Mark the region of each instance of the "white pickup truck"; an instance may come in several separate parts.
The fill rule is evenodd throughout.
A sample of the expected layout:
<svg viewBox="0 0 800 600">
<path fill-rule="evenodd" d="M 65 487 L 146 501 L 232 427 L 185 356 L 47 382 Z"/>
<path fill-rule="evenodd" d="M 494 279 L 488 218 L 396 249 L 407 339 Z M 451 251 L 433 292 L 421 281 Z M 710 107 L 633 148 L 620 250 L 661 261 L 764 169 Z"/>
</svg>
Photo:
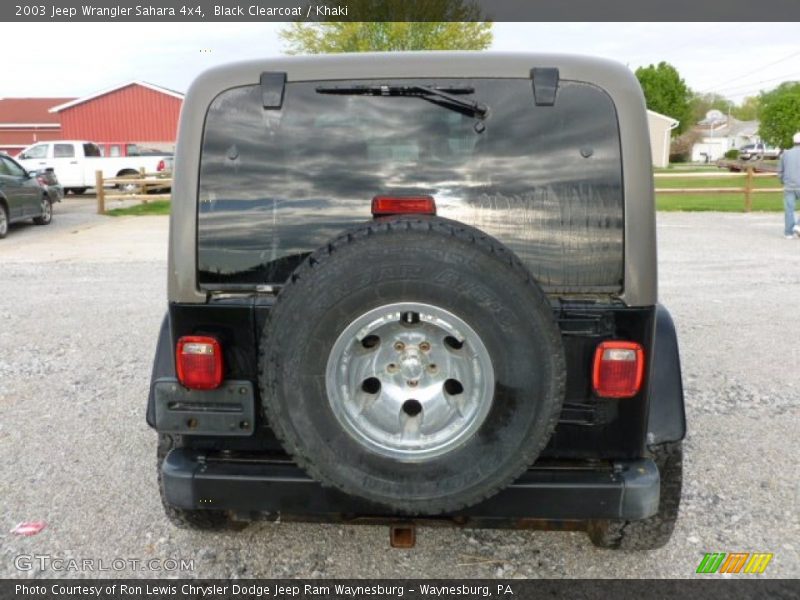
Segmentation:
<svg viewBox="0 0 800 600">
<path fill-rule="evenodd" d="M 102 170 L 104 178 L 118 177 L 125 175 L 136 175 L 142 167 L 149 173 L 158 172 L 159 168 L 165 169 L 167 156 L 135 156 L 103 157 L 99 146 L 93 142 L 60 140 L 37 143 L 24 149 L 15 158 L 26 170 L 41 170 L 52 167 L 64 190 L 79 194 L 85 192 L 87 188 L 95 186 L 95 171 Z"/>
<path fill-rule="evenodd" d="M 763 143 L 748 144 L 740 148 L 739 158 L 743 160 L 776 159 L 781 155 L 782 151 L 780 148 L 770 146 Z"/>
</svg>

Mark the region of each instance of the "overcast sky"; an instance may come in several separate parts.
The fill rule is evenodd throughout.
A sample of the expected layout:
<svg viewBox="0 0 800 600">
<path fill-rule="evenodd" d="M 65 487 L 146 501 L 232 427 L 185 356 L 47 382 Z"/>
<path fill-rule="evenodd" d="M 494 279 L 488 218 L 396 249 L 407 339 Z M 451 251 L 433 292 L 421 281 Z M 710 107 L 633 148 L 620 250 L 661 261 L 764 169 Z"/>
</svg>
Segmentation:
<svg viewBox="0 0 800 600">
<path fill-rule="evenodd" d="M 0 24 L 0 38 L 6 51 L 0 86 L 0 96 L 81 96 L 137 78 L 184 92 L 193 78 L 207 67 L 237 60 L 281 55 L 283 46 L 276 33 L 283 25 L 278 23 L 42 23 Z M 689 86 L 696 91 L 718 91 L 736 102 L 763 89 L 769 89 L 784 80 L 800 80 L 800 40 L 796 23 L 496 23 L 492 50 L 505 51 L 561 52 L 602 56 L 627 64 L 631 69 L 663 60 L 675 65 Z"/>
</svg>

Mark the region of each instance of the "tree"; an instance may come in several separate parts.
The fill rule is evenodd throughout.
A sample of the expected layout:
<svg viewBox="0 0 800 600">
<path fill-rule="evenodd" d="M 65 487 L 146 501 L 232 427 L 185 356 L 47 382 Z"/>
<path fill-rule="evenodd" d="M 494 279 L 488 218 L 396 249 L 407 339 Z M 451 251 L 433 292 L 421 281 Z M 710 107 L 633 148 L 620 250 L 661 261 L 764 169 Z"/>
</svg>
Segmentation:
<svg viewBox="0 0 800 600">
<path fill-rule="evenodd" d="M 689 102 L 691 110 L 691 124 L 694 124 L 704 119 L 708 111 L 715 109 L 727 113 L 732 103 L 722 95 L 714 93 L 707 93 L 705 94 L 693 94 Z"/>
<path fill-rule="evenodd" d="M 669 163 L 689 162 L 691 160 L 693 145 L 702 139 L 702 134 L 696 130 L 691 129 L 678 136 L 673 138 L 670 145 Z"/>
<path fill-rule="evenodd" d="M 800 82 L 786 82 L 769 92 L 762 92 L 760 96 L 760 104 L 759 117 L 760 121 L 759 134 L 764 141 L 772 145 L 784 148 L 792 147 L 792 137 L 795 132 L 800 131 Z"/>
<path fill-rule="evenodd" d="M 634 72 L 643 90 L 648 108 L 654 111 L 671 117 L 679 121 L 678 129 L 674 130 L 673 135 L 681 133 L 692 126 L 692 111 L 690 105 L 691 92 L 675 68 L 671 65 L 662 61 L 656 66 L 640 67 Z"/>
<path fill-rule="evenodd" d="M 422 50 L 483 50 L 490 46 L 493 38 L 491 22 L 480 21 L 481 13 L 474 1 L 432 0 L 405 0 L 401 2 L 375 2 L 371 0 L 352 0 L 347 3 L 350 15 L 371 18 L 371 22 L 348 22 L 326 21 L 316 23 L 294 22 L 278 33 L 286 44 L 286 53 L 291 54 L 312 54 L 346 52 Z M 407 17 L 416 21 L 404 21 Z"/>
<path fill-rule="evenodd" d="M 732 108 L 731 114 L 736 118 L 743 121 L 749 121 L 758 119 L 760 106 L 760 98 L 757 96 L 744 97 L 741 104 Z"/>
</svg>

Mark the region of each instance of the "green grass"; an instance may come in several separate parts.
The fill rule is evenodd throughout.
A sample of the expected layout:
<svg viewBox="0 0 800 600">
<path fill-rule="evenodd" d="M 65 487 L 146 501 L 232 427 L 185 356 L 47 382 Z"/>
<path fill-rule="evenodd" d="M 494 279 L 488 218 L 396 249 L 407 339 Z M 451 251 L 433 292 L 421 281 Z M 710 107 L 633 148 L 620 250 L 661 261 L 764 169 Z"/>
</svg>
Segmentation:
<svg viewBox="0 0 800 600">
<path fill-rule="evenodd" d="M 697 188 L 720 187 L 731 187 L 733 188 L 745 186 L 745 175 L 738 175 L 734 177 L 732 176 L 714 178 L 710 177 L 671 177 L 667 178 L 657 177 L 653 180 L 656 188 Z M 754 188 L 778 188 L 782 186 L 776 177 L 756 177 L 752 179 Z"/>
<path fill-rule="evenodd" d="M 733 192 L 732 193 L 686 194 L 656 194 L 656 206 L 659 211 L 701 211 L 744 212 L 744 192 Z M 691 177 L 655 178 L 655 187 L 667 189 L 682 188 L 741 188 L 745 186 L 745 174 L 732 177 Z M 783 196 L 781 192 L 774 193 L 758 193 L 752 195 L 752 210 L 759 212 L 783 211 Z M 758 189 L 773 188 L 781 188 L 781 183 L 774 177 L 758 177 L 753 179 L 753 186 Z"/>
<path fill-rule="evenodd" d="M 718 193 L 714 194 L 680 194 L 656 195 L 656 204 L 657 210 L 666 212 L 679 211 L 695 212 L 699 211 L 744 212 L 744 195 L 739 193 L 731 194 Z M 768 194 L 753 194 L 752 199 L 752 211 L 757 212 L 783 212 L 783 198 L 781 193 L 770 193 Z"/>
<path fill-rule="evenodd" d="M 158 200 L 143 204 L 139 204 L 128 207 L 108 210 L 106 214 L 110 216 L 133 216 L 156 215 L 170 215 L 170 201 L 166 200 Z"/>
<path fill-rule="evenodd" d="M 707 172 L 720 172 L 719 168 L 713 165 L 708 166 L 694 165 L 679 166 L 677 165 L 672 165 L 665 168 L 653 168 L 654 173 L 684 173 Z"/>
<path fill-rule="evenodd" d="M 728 169 L 723 169 L 713 164 L 679 163 L 675 163 L 663 168 L 654 166 L 653 173 L 687 173 L 710 172 L 726 172 Z M 777 167 L 778 160 L 762 160 L 764 161 L 753 162 L 751 166 L 772 167 Z M 746 160 L 741 163 L 744 168 L 749 164 Z"/>
</svg>

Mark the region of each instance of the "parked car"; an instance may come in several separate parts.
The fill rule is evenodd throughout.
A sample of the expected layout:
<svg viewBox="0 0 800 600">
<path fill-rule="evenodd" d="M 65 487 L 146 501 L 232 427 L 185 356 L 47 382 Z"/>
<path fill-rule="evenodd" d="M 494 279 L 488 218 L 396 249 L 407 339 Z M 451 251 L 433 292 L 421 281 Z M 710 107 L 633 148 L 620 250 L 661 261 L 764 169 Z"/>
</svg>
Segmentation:
<svg viewBox="0 0 800 600">
<path fill-rule="evenodd" d="M 63 186 L 60 183 L 52 168 L 46 168 L 48 169 L 28 171 L 28 173 L 36 179 L 45 189 L 52 202 L 61 202 L 65 194 Z"/>
<path fill-rule="evenodd" d="M 157 172 L 159 164 L 163 162 L 163 156 L 135 156 L 103 157 L 98 144 L 86 141 L 69 141 L 64 140 L 37 143 L 24 149 L 17 157 L 19 163 L 29 169 L 53 168 L 64 189 L 79 194 L 84 193 L 88 187 L 95 187 L 95 171 L 102 171 L 104 178 L 138 175 L 140 167 L 149 172 Z"/>
<path fill-rule="evenodd" d="M 0 155 L 0 238 L 6 237 L 11 223 L 32 219 L 36 225 L 48 225 L 52 219 L 52 200 L 45 186 L 40 183 L 35 176 L 25 170 L 20 164 L 10 157 L 5 155 Z"/>
<path fill-rule="evenodd" d="M 763 143 L 743 145 L 739 150 L 739 158 L 742 160 L 778 159 L 782 151 L 780 148 L 776 148 Z"/>
<path fill-rule="evenodd" d="M 673 533 L 681 495 L 684 406 L 676 332 L 668 310 L 657 301 L 655 209 L 647 114 L 642 90 L 630 69 L 610 61 L 557 55 L 421 52 L 286 58 L 220 66 L 192 83 L 181 112 L 170 227 L 167 313 L 159 332 L 146 419 L 157 432 L 158 480 L 165 512 L 177 526 L 217 530 L 259 517 L 340 521 L 364 518 L 405 525 L 433 519 L 463 526 L 585 528 L 596 546 L 646 550 L 664 545 Z"/>
</svg>

